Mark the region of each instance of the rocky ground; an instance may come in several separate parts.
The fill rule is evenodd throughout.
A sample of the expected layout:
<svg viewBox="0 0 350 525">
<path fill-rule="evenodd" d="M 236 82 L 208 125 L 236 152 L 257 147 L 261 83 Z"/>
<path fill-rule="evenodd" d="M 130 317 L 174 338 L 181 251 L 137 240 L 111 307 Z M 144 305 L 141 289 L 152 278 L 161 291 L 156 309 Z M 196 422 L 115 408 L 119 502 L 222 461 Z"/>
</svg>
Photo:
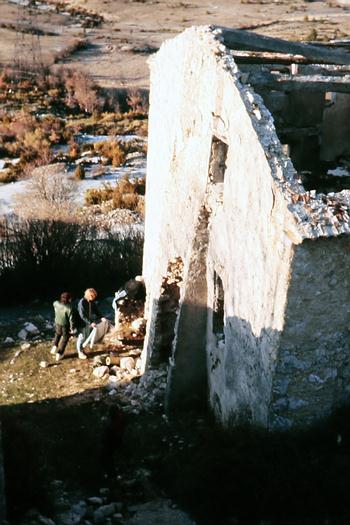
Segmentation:
<svg viewBox="0 0 350 525">
<path fill-rule="evenodd" d="M 267 434 L 260 429 L 237 429 L 224 435 L 207 414 L 188 414 L 169 420 L 164 411 L 166 372 L 164 365 L 141 376 L 140 357 L 142 342 L 142 323 L 131 324 L 143 315 L 137 311 L 126 320 L 126 329 L 121 338 L 111 333 L 102 344 L 90 351 L 88 361 L 77 360 L 73 339 L 69 345 L 65 359 L 57 364 L 49 353 L 53 331 L 51 306 L 35 304 L 1 311 L 0 332 L 0 416 L 2 421 L 7 503 L 11 525 L 77 525 L 150 524 L 253 525 L 344 524 L 350 513 L 348 493 L 350 465 L 350 440 L 349 411 L 343 411 L 321 427 L 287 436 Z M 34 22 L 41 29 L 40 44 L 44 60 L 49 63 L 64 63 L 88 73 L 102 86 L 112 88 L 149 88 L 147 60 L 164 40 L 193 25 L 214 24 L 255 30 L 263 34 L 298 40 L 325 40 L 350 37 L 350 5 L 347 1 L 265 0 L 181 1 L 171 0 L 67 0 L 61 2 L 51 1 L 36 3 Z M 16 55 L 16 45 L 24 41 L 17 27 L 22 8 L 9 0 L 0 0 L 0 61 L 12 65 Z M 88 210 L 94 223 L 108 228 L 112 222 L 135 222 L 129 211 L 101 209 L 97 206 Z"/>
<path fill-rule="evenodd" d="M 143 330 L 142 312 L 138 303 L 124 308 L 121 329 L 118 335 L 112 330 L 102 343 L 87 352 L 88 360 L 77 360 L 73 339 L 69 345 L 66 357 L 57 364 L 50 354 L 52 335 L 52 317 L 50 305 L 35 304 L 2 311 L 0 330 L 0 401 L 7 503 L 11 525 L 191 525 L 268 525 L 344 525 L 350 512 L 348 495 L 350 455 L 349 409 L 342 410 L 323 425 L 301 432 L 274 434 L 258 429 L 240 427 L 224 433 L 207 414 L 189 413 L 166 416 L 164 408 L 165 398 L 166 368 L 163 364 L 142 376 L 139 369 Z M 101 305 L 105 315 L 110 313 L 110 299 Z"/>
<path fill-rule="evenodd" d="M 94 483 L 98 493 L 89 496 L 83 482 L 78 482 L 79 489 L 70 487 L 70 476 L 64 473 L 65 479 L 48 479 L 48 470 L 52 469 L 52 464 L 36 465 L 34 477 L 38 476 L 38 485 L 47 484 L 38 507 L 32 502 L 33 494 L 26 494 L 28 482 L 25 472 L 18 475 L 24 479 L 24 509 L 11 490 L 17 483 L 9 472 L 10 509 L 15 515 L 14 523 L 52 525 L 85 524 L 144 523 L 142 516 L 164 516 L 164 523 L 192 523 L 184 513 L 174 509 L 170 501 L 157 497 L 152 491 L 152 503 L 144 504 L 143 485 L 150 487 L 150 472 L 140 467 L 123 479 L 115 468 L 113 455 L 120 444 L 125 431 L 127 418 L 149 414 L 162 420 L 166 370 L 162 367 L 142 377 L 140 373 L 144 324 L 141 304 L 135 302 L 124 307 L 118 335 L 112 327 L 103 342 L 86 351 L 88 358 L 85 362 L 77 358 L 74 339 L 70 342 L 64 359 L 57 364 L 50 351 L 53 328 L 52 317 L 45 309 L 42 313 L 26 312 L 26 317 L 9 317 L 1 322 L 0 329 L 1 336 L 0 402 L 5 438 L 5 466 L 7 455 L 16 463 L 16 476 L 21 467 L 7 450 L 7 439 L 14 439 L 12 433 L 13 417 L 20 415 L 21 423 L 14 423 L 20 434 L 26 433 L 26 425 L 30 426 L 34 446 L 45 447 L 43 437 L 53 439 L 48 428 L 35 431 L 35 420 L 50 412 L 68 414 L 73 410 L 78 427 L 85 407 L 90 406 L 93 412 L 94 436 L 88 435 L 90 454 L 95 454 L 95 459 L 83 460 L 89 463 L 90 473 L 108 486 L 101 487 Z M 114 494 L 140 483 L 137 499 L 124 494 L 116 500 Z M 67 441 L 75 448 L 79 446 L 74 435 Z M 62 435 L 55 435 L 53 445 L 54 449 L 62 439 Z M 30 421 L 21 412 L 30 406 Z M 45 502 L 49 499 L 49 517 L 45 516 Z M 55 462 L 53 458 L 49 459 L 44 452 L 46 461 Z M 101 454 L 101 445 L 106 447 L 105 453 Z M 38 461 L 42 452 L 35 451 Z"/>
</svg>

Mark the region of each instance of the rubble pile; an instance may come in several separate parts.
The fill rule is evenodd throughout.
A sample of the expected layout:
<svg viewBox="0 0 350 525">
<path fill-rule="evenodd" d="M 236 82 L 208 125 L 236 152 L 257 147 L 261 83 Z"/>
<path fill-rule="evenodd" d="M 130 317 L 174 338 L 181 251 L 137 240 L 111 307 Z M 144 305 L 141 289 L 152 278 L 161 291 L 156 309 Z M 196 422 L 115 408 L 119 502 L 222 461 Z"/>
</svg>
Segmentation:
<svg viewBox="0 0 350 525">
<path fill-rule="evenodd" d="M 19 525 L 139 525 L 149 523 L 162 523 L 170 525 L 196 525 L 187 515 L 169 500 L 159 498 L 146 503 L 130 504 L 120 501 L 114 501 L 108 487 L 100 488 L 99 495 L 89 497 L 74 503 L 70 502 L 64 489 L 63 484 L 60 480 L 53 480 L 52 485 L 52 490 L 56 495 L 57 509 L 52 518 L 46 517 L 34 509 L 28 512 Z M 138 482 L 142 484 L 148 484 L 149 472 L 145 469 L 138 469 L 134 474 L 132 479 L 120 480 L 121 484 L 127 486 L 134 482 Z"/>
<path fill-rule="evenodd" d="M 80 213 L 81 217 L 85 220 L 92 226 L 102 230 L 111 231 L 126 225 L 143 225 L 143 219 L 139 213 L 128 209 L 116 208 L 118 209 L 113 209 L 113 205 L 112 201 L 107 201 L 101 204 L 97 204 L 83 207 Z"/>
<path fill-rule="evenodd" d="M 157 411 L 163 407 L 166 386 L 167 372 L 167 367 L 164 365 L 160 366 L 155 369 L 148 369 L 146 375 L 141 375 L 141 350 L 131 346 L 121 346 L 119 348 L 119 352 L 115 350 L 107 354 L 99 355 L 94 358 L 92 366 L 93 367 L 92 374 L 99 380 L 106 381 L 105 385 L 109 395 L 117 398 L 124 411 L 132 414 L 137 415 L 143 412 Z"/>
<path fill-rule="evenodd" d="M 350 207 L 349 190 L 344 190 L 340 193 L 318 194 L 314 191 L 311 191 L 300 194 L 295 194 L 292 198 L 296 217 L 299 222 L 306 237 L 325 236 L 331 236 L 350 232 Z"/>
<path fill-rule="evenodd" d="M 166 275 L 163 277 L 158 305 L 158 311 L 155 323 L 155 332 L 154 345 L 152 359 L 155 363 L 160 362 L 170 357 L 172 345 L 174 337 L 174 326 L 178 312 L 180 295 L 180 285 L 183 279 L 183 271 L 184 265 L 181 257 L 177 257 L 169 262 Z"/>
</svg>

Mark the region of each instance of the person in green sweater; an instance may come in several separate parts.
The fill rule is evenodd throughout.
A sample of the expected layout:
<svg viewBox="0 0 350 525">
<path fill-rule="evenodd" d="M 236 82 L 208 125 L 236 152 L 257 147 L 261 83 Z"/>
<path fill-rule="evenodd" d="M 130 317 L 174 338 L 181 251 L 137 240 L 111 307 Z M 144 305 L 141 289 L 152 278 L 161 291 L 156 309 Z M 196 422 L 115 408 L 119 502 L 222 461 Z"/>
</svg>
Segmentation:
<svg viewBox="0 0 350 525">
<path fill-rule="evenodd" d="M 60 300 L 53 303 L 55 315 L 55 336 L 53 346 L 51 349 L 51 353 L 55 356 L 56 361 L 60 361 L 64 357 L 64 352 L 70 336 L 76 333 L 76 329 L 74 323 L 74 313 L 72 304 L 72 298 L 70 292 L 63 292 L 60 297 Z"/>
</svg>

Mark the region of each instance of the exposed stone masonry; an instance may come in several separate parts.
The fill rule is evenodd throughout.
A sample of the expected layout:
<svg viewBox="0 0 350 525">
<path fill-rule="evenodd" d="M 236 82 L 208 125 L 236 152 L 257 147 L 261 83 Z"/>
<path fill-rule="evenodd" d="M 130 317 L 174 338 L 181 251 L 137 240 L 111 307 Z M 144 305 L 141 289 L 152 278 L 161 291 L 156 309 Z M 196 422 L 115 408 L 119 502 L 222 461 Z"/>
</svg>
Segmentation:
<svg viewBox="0 0 350 525">
<path fill-rule="evenodd" d="M 203 27 L 189 29 L 174 39 L 165 43 L 151 61 L 151 83 L 144 270 L 148 295 L 146 310 L 148 321 L 144 357 L 146 363 L 157 350 L 154 327 L 161 307 L 163 279 L 171 260 L 180 256 L 183 265 L 174 330 L 168 382 L 168 407 L 175 408 L 191 398 L 204 401 L 208 398 L 217 417 L 226 425 L 243 420 L 279 428 L 312 422 L 350 398 L 349 379 L 347 373 L 350 350 L 347 344 L 347 292 L 349 285 L 347 274 L 349 246 L 350 191 L 326 194 L 304 189 L 301 178 L 277 135 L 273 116 L 249 82 L 249 74 L 239 69 L 233 57 L 237 52 L 225 46 L 230 37 L 230 29 Z M 344 54 L 296 45 L 309 59 L 314 53 L 340 61 Z M 208 386 L 208 393 L 203 386 L 204 378 Z M 256 35 L 259 47 L 262 38 Z M 201 366 L 206 362 L 206 374 Z"/>
</svg>

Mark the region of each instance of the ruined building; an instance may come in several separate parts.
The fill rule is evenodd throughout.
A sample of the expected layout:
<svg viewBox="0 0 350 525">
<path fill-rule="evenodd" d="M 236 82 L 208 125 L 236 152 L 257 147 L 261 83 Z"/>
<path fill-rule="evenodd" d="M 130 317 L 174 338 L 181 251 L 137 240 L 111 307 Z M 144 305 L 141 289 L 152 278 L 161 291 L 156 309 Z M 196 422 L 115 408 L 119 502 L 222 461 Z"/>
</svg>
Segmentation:
<svg viewBox="0 0 350 525">
<path fill-rule="evenodd" d="M 349 196 L 350 180 L 350 56 L 344 49 L 287 42 L 237 30 L 203 27 L 190 29 L 164 44 L 151 61 L 150 121 L 147 183 L 144 270 L 148 294 L 146 308 L 148 323 L 144 352 L 145 366 L 169 360 L 168 403 L 170 409 L 208 400 L 217 417 L 226 425 L 240 421 L 249 421 L 271 428 L 288 428 L 293 425 L 307 424 L 326 415 L 350 398 L 350 334 L 349 330 L 350 248 Z"/>
</svg>

